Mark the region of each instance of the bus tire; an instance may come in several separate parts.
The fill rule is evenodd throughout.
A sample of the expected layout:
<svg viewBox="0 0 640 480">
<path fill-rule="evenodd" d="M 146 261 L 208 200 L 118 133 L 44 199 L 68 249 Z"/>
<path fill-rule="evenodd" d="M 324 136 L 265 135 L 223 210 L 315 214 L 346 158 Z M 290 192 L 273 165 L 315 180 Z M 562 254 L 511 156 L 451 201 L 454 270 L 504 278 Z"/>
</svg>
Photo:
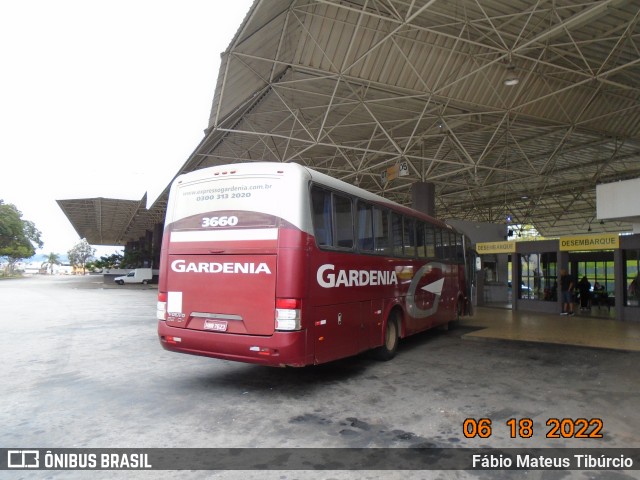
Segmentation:
<svg viewBox="0 0 640 480">
<path fill-rule="evenodd" d="M 144 285 L 147 285 L 149 283 L 148 280 L 147 281 L 146 279 L 142 281 L 143 286 Z"/>
<path fill-rule="evenodd" d="M 396 356 L 399 340 L 399 326 L 398 315 L 394 312 L 392 312 L 389 317 L 385 329 L 384 344 L 374 350 L 374 355 L 376 359 L 383 361 L 390 360 Z"/>
</svg>

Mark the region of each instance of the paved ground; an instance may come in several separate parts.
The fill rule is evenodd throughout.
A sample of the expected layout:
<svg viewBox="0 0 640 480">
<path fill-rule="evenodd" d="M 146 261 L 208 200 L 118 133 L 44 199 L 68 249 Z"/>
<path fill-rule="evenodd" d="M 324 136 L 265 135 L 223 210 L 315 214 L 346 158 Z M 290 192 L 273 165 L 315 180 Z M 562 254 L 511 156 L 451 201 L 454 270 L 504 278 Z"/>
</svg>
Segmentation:
<svg viewBox="0 0 640 480">
<path fill-rule="evenodd" d="M 504 308 L 477 308 L 472 317 L 465 317 L 462 322 L 463 326 L 474 327 L 473 331 L 463 335 L 466 340 L 500 340 L 543 343 L 626 351 L 640 352 L 640 318 L 636 321 L 620 321 L 610 318 L 598 318 L 579 316 L 573 317 L 513 310 Z M 640 309 L 636 313 L 640 316 Z"/>
<path fill-rule="evenodd" d="M 415 447 L 639 447 L 640 353 L 540 344 L 462 341 L 467 328 L 430 332 L 402 342 L 397 358 L 382 364 L 365 355 L 327 365 L 302 369 L 277 369 L 177 354 L 162 350 L 157 339 L 155 315 L 156 291 L 153 287 L 104 285 L 99 277 L 38 277 L 0 281 L 2 344 L 0 355 L 4 373 L 0 407 L 0 448 L 124 447 Z M 146 472 L 117 478 L 253 478 L 270 479 L 315 478 L 442 478 L 522 478 L 509 472 L 305 472 Z M 546 421 L 550 418 L 602 418 L 604 439 L 548 439 Z M 638 478 L 638 472 L 566 472 L 540 471 L 527 473 L 526 478 Z M 488 439 L 466 439 L 462 431 L 466 418 L 491 418 L 494 432 Z M 527 417 L 534 419 L 534 435 L 528 439 L 511 439 L 505 421 Z M 88 473 L 58 472 L 11 473 L 10 478 L 86 478 Z M 114 478 L 116 472 L 91 472 L 91 477 Z"/>
</svg>

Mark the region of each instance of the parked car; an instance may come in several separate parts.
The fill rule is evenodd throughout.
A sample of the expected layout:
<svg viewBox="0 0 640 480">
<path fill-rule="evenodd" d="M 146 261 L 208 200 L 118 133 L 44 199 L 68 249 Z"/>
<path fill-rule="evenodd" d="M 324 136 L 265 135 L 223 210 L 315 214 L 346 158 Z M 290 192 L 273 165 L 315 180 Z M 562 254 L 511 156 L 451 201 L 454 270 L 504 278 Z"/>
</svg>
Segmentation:
<svg viewBox="0 0 640 480">
<path fill-rule="evenodd" d="M 150 283 L 153 277 L 153 273 L 151 268 L 139 268 L 131 271 L 125 276 L 121 276 L 114 278 L 114 282 L 120 285 L 124 285 L 126 283 L 139 283 L 146 284 Z"/>
<path fill-rule="evenodd" d="M 523 283 L 522 283 L 520 287 L 520 298 L 525 299 L 534 299 L 535 297 L 533 289 L 527 286 Z M 511 289 L 513 284 L 509 281 L 507 286 Z"/>
</svg>

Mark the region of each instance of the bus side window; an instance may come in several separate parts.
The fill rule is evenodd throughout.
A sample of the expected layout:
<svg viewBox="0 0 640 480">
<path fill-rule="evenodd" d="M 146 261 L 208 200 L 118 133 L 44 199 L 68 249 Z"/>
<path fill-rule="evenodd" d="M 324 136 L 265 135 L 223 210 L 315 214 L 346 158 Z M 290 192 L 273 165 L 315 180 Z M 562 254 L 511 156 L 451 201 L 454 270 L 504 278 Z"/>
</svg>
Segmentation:
<svg viewBox="0 0 640 480">
<path fill-rule="evenodd" d="M 361 251 L 370 252 L 374 251 L 373 211 L 372 205 L 366 203 L 358 200 L 357 209 L 357 237 L 358 247 Z"/>
<path fill-rule="evenodd" d="M 334 195 L 334 210 L 335 238 L 336 242 L 334 244 L 335 247 L 352 249 L 354 245 L 353 224 L 352 203 L 350 198 L 335 194 Z"/>
<path fill-rule="evenodd" d="M 461 234 L 456 234 L 456 258 L 459 264 L 464 264 L 464 247 L 463 238 Z"/>
<path fill-rule="evenodd" d="M 314 235 L 318 246 L 329 246 L 333 245 L 332 224 L 331 192 L 313 185 L 311 192 L 312 210 L 314 230 Z"/>
<path fill-rule="evenodd" d="M 455 233 L 451 232 L 449 232 L 450 243 L 449 252 L 449 259 L 453 261 L 457 261 L 456 242 L 456 237 Z"/>
<path fill-rule="evenodd" d="M 403 236 L 402 215 L 393 212 L 391 218 L 392 222 L 392 226 L 391 231 L 392 235 L 393 255 L 398 256 L 403 256 Z"/>
<path fill-rule="evenodd" d="M 443 250 L 442 237 L 442 233 L 441 229 L 437 228 L 435 230 L 435 256 L 439 259 L 444 259 L 445 257 Z"/>
<path fill-rule="evenodd" d="M 451 244 L 450 235 L 449 231 L 445 229 L 445 230 L 442 231 L 442 236 L 443 254 L 442 259 L 452 260 L 453 258 L 451 254 Z"/>
<path fill-rule="evenodd" d="M 420 258 L 426 258 L 426 245 L 425 226 L 424 222 L 417 221 L 416 226 L 416 242 L 417 256 Z"/>
<path fill-rule="evenodd" d="M 390 249 L 389 214 L 388 210 L 377 207 L 373 209 L 375 251 L 378 253 L 389 253 Z"/>
<path fill-rule="evenodd" d="M 426 254 L 429 259 L 435 257 L 435 230 L 433 225 L 429 224 L 425 224 L 425 240 Z"/>
<path fill-rule="evenodd" d="M 406 256 L 415 257 L 416 252 L 415 239 L 415 222 L 413 218 L 403 217 L 404 245 L 404 253 Z"/>
</svg>

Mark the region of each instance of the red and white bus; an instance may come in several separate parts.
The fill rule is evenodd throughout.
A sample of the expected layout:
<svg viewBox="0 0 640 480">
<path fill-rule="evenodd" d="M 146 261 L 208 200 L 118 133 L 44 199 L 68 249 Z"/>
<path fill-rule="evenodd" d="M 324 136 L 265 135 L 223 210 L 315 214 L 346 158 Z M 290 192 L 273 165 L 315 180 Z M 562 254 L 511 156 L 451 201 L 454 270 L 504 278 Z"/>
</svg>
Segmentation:
<svg viewBox="0 0 640 480">
<path fill-rule="evenodd" d="M 382 360 L 394 357 L 399 339 L 454 320 L 464 313 L 469 301 L 465 279 L 465 238 L 442 222 L 331 177 L 294 163 L 257 162 L 207 168 L 178 176 L 171 186 L 161 253 L 158 302 L 158 332 L 161 344 L 167 350 L 223 359 L 277 366 L 302 366 L 325 363 L 372 349 Z"/>
</svg>

